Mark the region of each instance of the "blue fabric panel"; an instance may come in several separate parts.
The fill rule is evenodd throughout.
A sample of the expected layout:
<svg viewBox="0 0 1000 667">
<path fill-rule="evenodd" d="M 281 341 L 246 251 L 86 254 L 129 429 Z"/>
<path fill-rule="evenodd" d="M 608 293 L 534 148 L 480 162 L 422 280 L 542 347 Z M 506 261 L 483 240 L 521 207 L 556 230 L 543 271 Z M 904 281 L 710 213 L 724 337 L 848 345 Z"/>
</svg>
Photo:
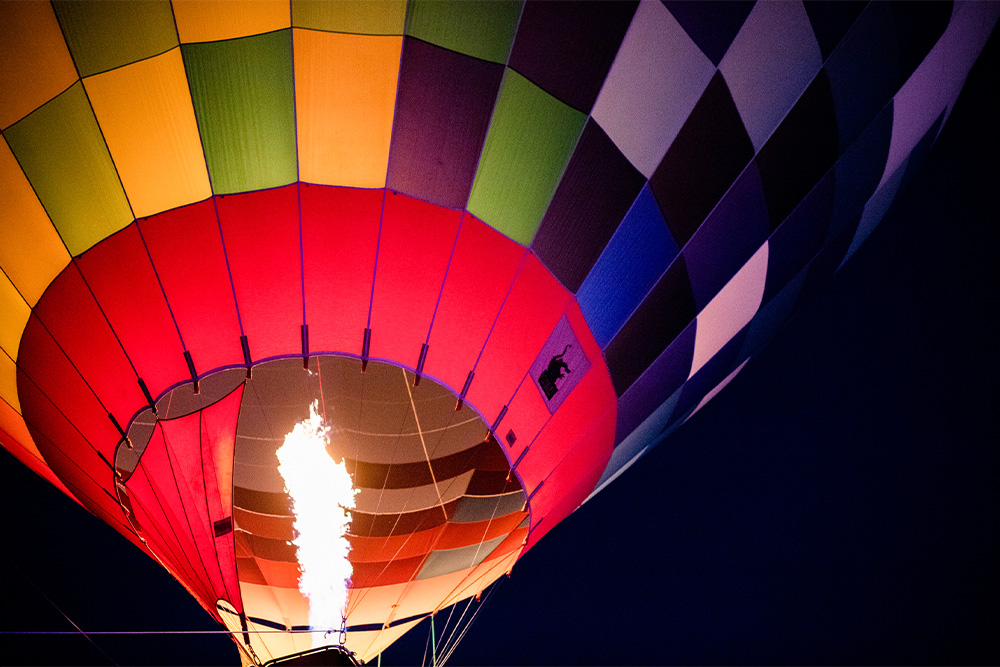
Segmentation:
<svg viewBox="0 0 1000 667">
<path fill-rule="evenodd" d="M 697 310 L 701 310 L 764 243 L 770 231 L 768 211 L 760 175 L 756 164 L 752 162 L 737 179 L 683 250 Z"/>
<path fill-rule="evenodd" d="M 824 60 L 828 58 L 863 10 L 867 4 L 867 0 L 841 0 L 834 2 L 827 0 L 804 0 L 804 7 L 811 24 Z"/>
<path fill-rule="evenodd" d="M 598 344 L 604 349 L 677 254 L 678 246 L 671 236 L 648 185 L 641 192 L 580 287 L 577 298 L 585 318 Z"/>
<path fill-rule="evenodd" d="M 832 238 L 838 234 L 850 220 L 856 216 L 874 192 L 880 181 L 887 161 L 891 138 L 893 117 L 893 111 L 891 101 L 838 161 L 835 167 L 836 187 L 830 228 L 826 238 Z"/>
<path fill-rule="evenodd" d="M 767 303 L 797 274 L 810 262 L 823 245 L 829 222 L 835 191 L 835 179 L 832 170 L 821 180 L 771 236 L 769 240 L 768 264 L 763 303 Z"/>
<path fill-rule="evenodd" d="M 910 168 L 910 159 L 908 158 L 875 193 L 865 206 L 855 227 L 848 230 L 853 233 L 852 239 L 840 263 L 846 262 L 874 230 L 886 214 L 901 186 L 904 175 Z"/>
<path fill-rule="evenodd" d="M 823 288 L 838 268 L 850 246 L 861 218 L 860 213 L 831 241 L 824 246 L 811 262 L 805 281 L 794 310 L 797 311 L 800 306 L 808 302 L 816 292 Z"/>
<path fill-rule="evenodd" d="M 836 112 L 841 151 L 851 144 L 899 89 L 899 56 L 890 3 L 875 2 L 869 5 L 824 66 L 830 81 Z"/>
<path fill-rule="evenodd" d="M 753 8 L 754 2 L 750 1 L 724 0 L 714 0 L 713 2 L 676 0 L 664 0 L 664 4 L 670 11 L 695 43 L 717 67 Z"/>
<path fill-rule="evenodd" d="M 684 384 L 679 401 L 670 418 L 671 423 L 682 422 L 706 395 L 728 376 L 746 358 L 740 356 L 750 325 L 748 324 L 735 336 L 710 360 L 692 377 Z"/>
<path fill-rule="evenodd" d="M 649 367 L 648 372 L 644 373 L 619 399 L 615 443 L 619 444 L 677 391 L 685 382 L 690 372 L 696 334 L 696 322 L 691 322 Z"/>
</svg>

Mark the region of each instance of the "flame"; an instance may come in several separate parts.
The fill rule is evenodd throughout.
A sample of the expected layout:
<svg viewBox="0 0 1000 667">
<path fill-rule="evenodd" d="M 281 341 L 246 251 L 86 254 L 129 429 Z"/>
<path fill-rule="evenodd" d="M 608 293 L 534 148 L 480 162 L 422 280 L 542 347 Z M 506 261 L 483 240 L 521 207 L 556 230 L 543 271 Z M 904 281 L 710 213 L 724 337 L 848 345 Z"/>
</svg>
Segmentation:
<svg viewBox="0 0 1000 667">
<path fill-rule="evenodd" d="M 313 629 L 340 630 L 344 622 L 352 569 L 349 559 L 350 545 L 347 536 L 351 521 L 350 509 L 355 507 L 355 491 L 344 461 L 335 462 L 326 450 L 331 429 L 317 412 L 318 402 L 314 401 L 310 408 L 310 416 L 296 425 L 277 452 L 279 463 L 278 469 L 285 482 L 285 489 L 292 499 L 295 535 L 293 542 L 296 546 L 300 570 L 299 589 L 309 601 L 309 624 Z M 328 643 L 314 634 L 313 646 Z"/>
</svg>

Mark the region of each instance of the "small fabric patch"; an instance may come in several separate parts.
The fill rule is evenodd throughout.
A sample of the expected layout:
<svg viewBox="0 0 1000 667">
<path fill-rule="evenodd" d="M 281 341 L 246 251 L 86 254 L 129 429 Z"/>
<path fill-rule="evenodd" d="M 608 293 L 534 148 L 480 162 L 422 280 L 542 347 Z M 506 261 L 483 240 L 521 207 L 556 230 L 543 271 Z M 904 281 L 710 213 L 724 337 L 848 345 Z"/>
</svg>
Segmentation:
<svg viewBox="0 0 1000 667">
<path fill-rule="evenodd" d="M 555 412 L 590 368 L 591 362 L 584 351 L 566 317 L 564 315 L 560 320 L 529 370 L 529 374 L 540 392 L 550 413 Z"/>
</svg>

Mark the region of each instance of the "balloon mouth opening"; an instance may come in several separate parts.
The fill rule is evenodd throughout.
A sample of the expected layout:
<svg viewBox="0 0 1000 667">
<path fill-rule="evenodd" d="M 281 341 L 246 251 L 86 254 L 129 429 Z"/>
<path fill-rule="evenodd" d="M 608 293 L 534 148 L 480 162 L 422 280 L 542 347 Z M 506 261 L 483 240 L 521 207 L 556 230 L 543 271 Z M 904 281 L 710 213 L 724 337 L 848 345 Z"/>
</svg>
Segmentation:
<svg viewBox="0 0 1000 667">
<path fill-rule="evenodd" d="M 181 474 L 181 438 L 203 438 L 186 450 L 206 461 L 212 452 L 229 451 L 215 462 L 220 481 L 222 519 L 206 515 L 204 531 L 214 548 L 234 553 L 235 567 L 228 595 L 211 596 L 229 601 L 224 609 L 215 604 L 216 615 L 231 632 L 235 642 L 263 656 L 262 647 L 282 640 L 287 646 L 269 655 L 302 655 L 302 661 L 334 656 L 307 652 L 327 642 L 310 621 L 308 598 L 298 589 L 303 567 L 296 550 L 293 505 L 279 469 L 277 452 L 297 423 L 308 418 L 313 405 L 331 431 L 326 451 L 336 461 L 343 461 L 358 493 L 347 535 L 353 571 L 341 633 L 346 633 L 348 653 L 352 637 L 400 629 L 475 593 L 510 568 L 494 571 L 498 562 L 520 548 L 529 523 L 528 499 L 508 453 L 513 437 L 499 441 L 481 415 L 452 389 L 425 375 L 418 383 L 414 370 L 381 360 L 369 360 L 363 373 L 358 356 L 316 353 L 304 367 L 302 355 L 268 360 L 246 367 L 226 367 L 174 387 L 133 418 L 115 452 L 114 463 L 119 500 L 129 524 L 154 553 L 166 527 L 156 525 L 156 505 L 168 505 L 157 493 L 172 494 L 192 482 Z M 441 600 L 408 599 L 405 589 L 466 576 L 481 583 L 458 585 Z M 179 526 L 195 523 L 199 508 L 186 507 L 182 498 L 175 511 Z M 159 469 L 172 472 L 174 479 L 156 478 L 150 464 L 156 456 L 169 461 Z M 401 593 L 391 606 L 378 601 L 380 591 L 399 585 Z M 166 566 L 171 555 L 165 550 L 161 560 Z M 375 603 L 387 608 L 376 617 Z"/>
</svg>

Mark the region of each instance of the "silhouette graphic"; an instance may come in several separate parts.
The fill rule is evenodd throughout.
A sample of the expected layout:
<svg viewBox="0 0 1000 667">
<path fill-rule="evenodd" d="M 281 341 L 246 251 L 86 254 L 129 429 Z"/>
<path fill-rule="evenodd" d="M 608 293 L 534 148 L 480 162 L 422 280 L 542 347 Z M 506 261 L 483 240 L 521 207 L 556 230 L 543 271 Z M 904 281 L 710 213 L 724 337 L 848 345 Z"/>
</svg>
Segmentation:
<svg viewBox="0 0 1000 667">
<path fill-rule="evenodd" d="M 566 374 L 571 372 L 567 364 L 563 361 L 563 357 L 572 345 L 567 343 L 562 353 L 554 356 L 550 360 L 546 369 L 538 376 L 538 381 L 546 396 L 547 400 L 551 400 L 558 391 L 556 384 L 557 380 L 564 378 Z"/>
</svg>

